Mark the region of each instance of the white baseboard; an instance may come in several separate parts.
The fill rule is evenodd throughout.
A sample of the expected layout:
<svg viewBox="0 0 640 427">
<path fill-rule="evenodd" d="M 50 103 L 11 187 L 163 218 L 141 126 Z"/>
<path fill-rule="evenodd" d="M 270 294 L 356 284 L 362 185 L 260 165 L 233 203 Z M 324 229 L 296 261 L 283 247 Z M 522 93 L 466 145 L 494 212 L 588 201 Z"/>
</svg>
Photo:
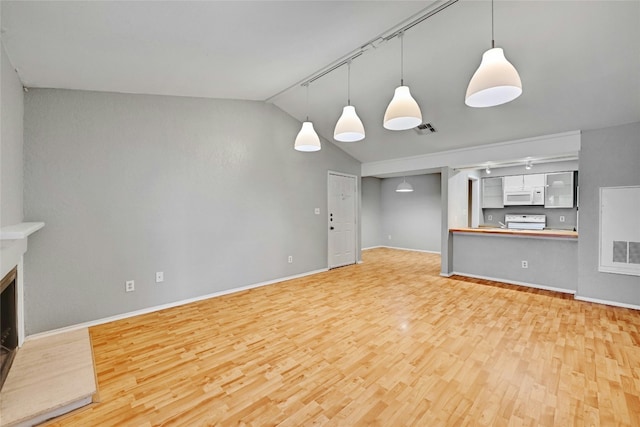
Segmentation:
<svg viewBox="0 0 640 427">
<path fill-rule="evenodd" d="M 408 251 L 416 252 L 429 253 L 438 254 L 438 255 L 442 252 L 437 251 L 433 251 L 416 249 L 407 248 L 391 246 L 383 245 L 378 245 L 380 246 L 375 246 L 364 248 L 362 248 L 363 251 L 366 250 L 382 248 L 401 250 Z"/>
<path fill-rule="evenodd" d="M 442 273 L 442 271 L 439 275 L 442 277 L 448 278 L 452 276 L 455 273 Z"/>
<path fill-rule="evenodd" d="M 464 273 L 458 272 L 452 272 L 449 277 L 455 275 L 485 280 L 488 280 L 503 283 L 533 288 L 575 295 L 576 291 L 575 290 L 553 287 L 549 286 L 517 281 L 503 279 Z"/>
<path fill-rule="evenodd" d="M 575 295 L 575 299 L 577 300 L 594 303 L 612 306 L 637 310 L 640 310 L 640 305 L 629 304 L 615 301 L 605 300 Z"/>
<path fill-rule="evenodd" d="M 204 300 L 265 286 L 329 271 L 325 268 L 308 272 L 249 285 L 241 287 L 224 290 L 213 293 L 178 301 L 142 309 L 82 323 L 68 326 L 27 336 L 25 340 L 31 340 L 66 332 L 77 330 L 132 317 L 158 311 L 183 305 Z"/>
<path fill-rule="evenodd" d="M 362 250 L 374 249 L 379 248 L 383 248 L 399 250 L 416 252 L 429 253 L 441 255 L 439 251 L 435 251 L 423 250 L 407 248 L 391 246 L 382 245 L 380 246 L 371 247 L 367 248 L 363 248 Z"/>
<path fill-rule="evenodd" d="M 394 249 L 399 250 L 416 252 L 427 253 L 436 254 L 440 255 L 440 251 L 421 250 L 417 249 L 405 248 L 401 247 L 389 246 L 382 246 L 389 249 Z"/>
</svg>

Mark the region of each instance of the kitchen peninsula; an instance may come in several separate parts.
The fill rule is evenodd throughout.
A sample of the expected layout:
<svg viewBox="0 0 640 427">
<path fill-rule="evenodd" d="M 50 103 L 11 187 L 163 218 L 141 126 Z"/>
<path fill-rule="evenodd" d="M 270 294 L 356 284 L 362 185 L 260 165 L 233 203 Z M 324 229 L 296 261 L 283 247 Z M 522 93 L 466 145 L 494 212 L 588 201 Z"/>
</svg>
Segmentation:
<svg viewBox="0 0 640 427">
<path fill-rule="evenodd" d="M 455 227 L 449 229 L 452 246 L 452 265 L 451 272 L 455 274 L 574 294 L 577 290 L 578 262 L 578 227 L 577 186 L 577 161 L 559 163 L 539 164 L 532 168 L 516 167 L 494 168 L 490 176 L 487 172 L 481 174 L 482 182 L 480 223 L 478 227 Z"/>
<path fill-rule="evenodd" d="M 453 237 L 453 274 L 491 280 L 573 294 L 577 291 L 578 254 L 578 232 L 566 230 L 520 230 L 493 228 L 454 228 L 449 230 Z"/>
</svg>

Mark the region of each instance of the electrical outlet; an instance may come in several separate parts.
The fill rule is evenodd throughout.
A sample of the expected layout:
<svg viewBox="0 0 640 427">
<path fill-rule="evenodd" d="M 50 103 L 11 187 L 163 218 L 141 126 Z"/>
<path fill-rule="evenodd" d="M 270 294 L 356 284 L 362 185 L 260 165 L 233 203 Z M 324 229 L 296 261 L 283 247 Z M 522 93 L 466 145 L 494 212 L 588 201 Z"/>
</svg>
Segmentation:
<svg viewBox="0 0 640 427">
<path fill-rule="evenodd" d="M 560 216 L 559 219 L 560 222 L 565 222 L 565 216 Z"/>
<path fill-rule="evenodd" d="M 293 263 L 293 256 L 289 255 L 291 256 L 288 256 L 288 263 Z"/>
<path fill-rule="evenodd" d="M 493 215 L 488 215 L 488 220 L 491 221 L 493 217 L 491 216 Z"/>
<path fill-rule="evenodd" d="M 523 269 L 527 269 L 528 267 L 528 261 L 524 260 L 522 260 L 521 263 Z"/>
<path fill-rule="evenodd" d="M 390 235 L 388 235 L 388 240 L 391 240 L 392 238 L 392 236 Z"/>
<path fill-rule="evenodd" d="M 164 281 L 164 277 L 163 272 L 156 272 L 156 277 L 155 279 L 156 283 L 160 283 Z"/>
<path fill-rule="evenodd" d="M 320 208 L 315 208 L 315 209 L 314 211 L 315 215 L 320 215 Z"/>
<path fill-rule="evenodd" d="M 125 282 L 125 291 L 128 292 L 133 292 L 135 289 L 135 285 L 134 280 L 129 280 Z"/>
</svg>

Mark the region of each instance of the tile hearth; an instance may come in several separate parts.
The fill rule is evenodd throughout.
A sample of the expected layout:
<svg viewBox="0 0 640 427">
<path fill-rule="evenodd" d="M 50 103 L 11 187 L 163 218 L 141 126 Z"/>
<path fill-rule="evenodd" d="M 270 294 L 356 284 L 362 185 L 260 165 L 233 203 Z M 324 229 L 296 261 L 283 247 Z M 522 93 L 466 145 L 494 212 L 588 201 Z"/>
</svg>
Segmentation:
<svg viewBox="0 0 640 427">
<path fill-rule="evenodd" d="M 0 427 L 33 425 L 82 407 L 95 400 L 97 389 L 91 344 L 88 329 L 82 329 L 25 341 L 24 347 L 19 349 L 0 395 Z"/>
</svg>

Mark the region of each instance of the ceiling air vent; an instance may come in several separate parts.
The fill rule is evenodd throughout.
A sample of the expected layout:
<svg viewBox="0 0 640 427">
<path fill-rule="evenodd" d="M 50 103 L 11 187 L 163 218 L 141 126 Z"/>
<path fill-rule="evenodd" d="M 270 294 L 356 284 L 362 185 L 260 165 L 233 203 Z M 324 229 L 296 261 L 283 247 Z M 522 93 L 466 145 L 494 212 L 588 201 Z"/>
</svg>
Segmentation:
<svg viewBox="0 0 640 427">
<path fill-rule="evenodd" d="M 428 135 L 437 132 L 437 130 L 429 123 L 423 123 L 414 128 L 415 131 L 420 135 Z"/>
</svg>

